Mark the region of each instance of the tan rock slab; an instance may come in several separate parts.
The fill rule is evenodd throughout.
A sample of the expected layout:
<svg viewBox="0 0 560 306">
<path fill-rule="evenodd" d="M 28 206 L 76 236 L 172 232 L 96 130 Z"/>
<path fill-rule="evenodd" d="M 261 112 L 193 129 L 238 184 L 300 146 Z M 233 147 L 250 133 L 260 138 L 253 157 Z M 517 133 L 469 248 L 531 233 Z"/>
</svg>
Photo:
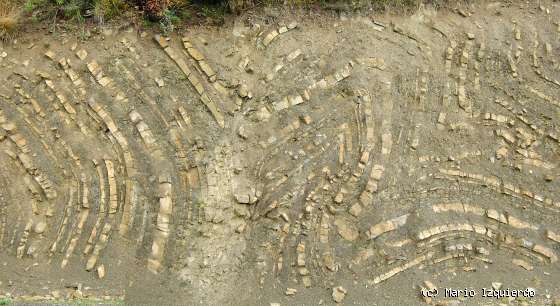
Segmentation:
<svg viewBox="0 0 560 306">
<path fill-rule="evenodd" d="M 350 241 L 354 241 L 358 238 L 359 234 L 358 228 L 354 225 L 354 223 L 347 219 L 342 217 L 339 217 L 335 219 L 334 223 L 337 227 L 338 232 L 340 236 L 346 240 Z"/>
<path fill-rule="evenodd" d="M 347 293 L 347 290 L 344 288 L 340 286 L 333 288 L 332 295 L 333 300 L 337 303 L 339 303 L 343 301 Z"/>
</svg>

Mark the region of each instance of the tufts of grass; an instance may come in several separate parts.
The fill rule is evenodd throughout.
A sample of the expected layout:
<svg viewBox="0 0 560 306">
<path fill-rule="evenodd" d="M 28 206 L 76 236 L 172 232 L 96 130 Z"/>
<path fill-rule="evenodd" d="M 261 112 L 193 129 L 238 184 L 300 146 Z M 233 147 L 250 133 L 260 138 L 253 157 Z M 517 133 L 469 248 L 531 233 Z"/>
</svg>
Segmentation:
<svg viewBox="0 0 560 306">
<path fill-rule="evenodd" d="M 148 17 L 154 20 L 159 20 L 165 17 L 165 14 L 168 9 L 170 5 L 170 0 L 143 0 L 139 2 L 144 2 L 143 4 L 143 8 L 146 13 Z"/>
<path fill-rule="evenodd" d="M 181 21 L 180 17 L 177 16 L 175 10 L 167 9 L 163 12 L 163 15 L 159 22 L 160 30 L 166 35 L 174 31 L 176 24 L 177 24 Z"/>
<path fill-rule="evenodd" d="M 9 0 L 0 0 L 0 39 L 4 40 L 8 39 L 14 35 L 17 29 L 20 22 L 20 11 L 16 2 Z"/>
<path fill-rule="evenodd" d="M 66 302 L 70 305 L 83 306 L 95 306 L 99 305 L 114 306 L 125 306 L 124 301 L 120 300 L 104 301 L 93 300 L 85 299 L 80 299 L 78 300 L 74 300 L 68 301 Z"/>
<path fill-rule="evenodd" d="M 40 21 L 65 18 L 70 20 L 83 21 L 83 13 L 88 5 L 89 0 L 26 0 L 24 6 L 24 10 L 26 13 L 31 15 Z"/>
<path fill-rule="evenodd" d="M 413 12 L 423 4 L 427 4 L 437 8 L 458 2 L 467 3 L 474 0 L 451 1 L 447 0 L 0 0 L 0 39 L 8 39 L 13 36 L 19 25 L 29 21 L 35 23 L 44 22 L 52 24 L 56 30 L 58 20 L 73 21 L 83 25 L 91 17 L 100 25 L 111 19 L 119 17 L 129 18 L 139 25 L 158 27 L 161 32 L 170 33 L 181 27 L 185 23 L 208 22 L 217 25 L 223 24 L 230 13 L 238 14 L 248 10 L 264 7 L 280 7 L 284 6 L 314 9 L 323 9 L 339 11 L 365 10 L 372 9 L 379 12 Z"/>
<path fill-rule="evenodd" d="M 100 24 L 104 24 L 105 20 L 109 20 L 122 15 L 131 7 L 128 4 L 125 0 L 94 0 L 94 6 L 93 13 L 96 20 Z"/>
<path fill-rule="evenodd" d="M 62 300 L 56 300 L 52 301 L 52 300 L 48 301 L 48 305 L 56 305 L 89 306 L 97 306 L 101 305 L 106 306 L 125 306 L 124 300 L 119 299 L 109 300 L 101 300 L 82 298 L 84 299 Z M 7 305 L 12 305 L 12 303 L 20 304 L 20 303 L 8 298 L 0 299 L 0 306 Z"/>
<path fill-rule="evenodd" d="M 440 8 L 450 3 L 455 4 L 461 2 L 468 2 L 469 0 L 452 1 L 448 0 L 224 0 L 230 8 L 232 12 L 238 13 L 259 6 L 281 6 L 283 5 L 305 7 L 319 7 L 336 10 L 354 10 L 370 8 L 376 11 L 387 11 L 406 12 L 415 10 L 422 4 L 429 4 L 436 8 Z M 206 2 L 220 2 L 219 0 Z"/>
<path fill-rule="evenodd" d="M 129 11 L 131 0 L 25 0 L 23 7 L 24 12 L 39 21 L 49 21 L 59 19 L 77 21 L 81 24 L 87 17 L 93 17 L 101 23 L 106 20 L 119 16 Z"/>
</svg>

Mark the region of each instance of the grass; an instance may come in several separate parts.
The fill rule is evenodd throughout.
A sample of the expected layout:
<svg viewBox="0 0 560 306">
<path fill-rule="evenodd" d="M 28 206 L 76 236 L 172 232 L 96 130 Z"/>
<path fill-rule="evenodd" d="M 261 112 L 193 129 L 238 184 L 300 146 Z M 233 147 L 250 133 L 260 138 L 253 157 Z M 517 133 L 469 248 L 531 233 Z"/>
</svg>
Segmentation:
<svg viewBox="0 0 560 306">
<path fill-rule="evenodd" d="M 99 0 L 95 2 L 95 16 L 102 16 L 109 19 L 120 15 L 121 13 L 129 8 L 129 5 L 123 0 Z"/>
<path fill-rule="evenodd" d="M 250 10 L 265 7 L 294 7 L 306 9 L 320 9 L 342 11 L 374 10 L 380 12 L 388 12 L 405 13 L 414 11 L 420 7 L 420 3 L 431 5 L 436 8 L 444 7 L 449 4 L 468 3 L 474 0 L 461 0 L 457 1 L 443 0 L 0 0 L 0 39 L 6 40 L 14 37 L 17 32 L 18 26 L 31 24 L 44 23 L 52 25 L 54 31 L 62 23 L 63 27 L 77 25 L 83 26 L 95 24 L 102 25 L 109 20 L 121 18 L 132 21 L 136 26 L 155 27 L 165 34 L 171 33 L 189 24 L 198 24 L 202 23 L 218 25 L 224 24 L 227 16 L 232 13 L 237 14 Z"/>
<path fill-rule="evenodd" d="M 85 298 L 81 298 L 83 299 L 64 300 L 44 301 L 50 304 L 62 305 L 85 306 L 94 305 L 123 306 L 125 305 L 124 300 L 97 300 Z M 1 304 L 0 302 L 0 305 L 10 305 L 8 304 Z"/>
<path fill-rule="evenodd" d="M 349 0 L 345 1 L 341 0 L 226 0 L 227 3 L 233 12 L 239 12 L 259 6 L 280 6 L 285 5 L 297 7 L 306 7 L 310 8 L 314 7 L 318 7 L 326 9 L 343 10 L 356 10 L 366 8 L 371 8 L 377 11 L 386 11 L 390 9 L 408 10 L 416 8 L 420 5 L 421 2 L 433 4 L 437 4 L 440 2 L 446 2 L 449 0 L 430 0 L 426 1 L 416 0 Z"/>
<path fill-rule="evenodd" d="M 81 299 L 69 300 L 65 300 L 45 301 L 50 304 L 65 305 L 74 305 L 78 306 L 95 305 L 102 305 L 121 306 L 125 306 L 124 300 L 117 299 L 111 300 L 97 300 L 85 298 Z M 0 301 L 0 306 L 6 305 L 10 305 L 16 301 L 9 298 L 2 298 Z"/>
<path fill-rule="evenodd" d="M 100 0 L 93 1 L 95 0 L 26 0 L 24 7 L 24 11 L 28 14 L 37 17 L 41 20 L 45 20 L 47 21 L 64 19 L 73 20 L 80 22 L 82 22 L 87 11 L 95 9 L 96 2 L 104 2 Z"/>
<path fill-rule="evenodd" d="M 14 35 L 17 29 L 18 25 L 20 21 L 20 12 L 18 8 L 18 4 L 14 1 L 10 0 L 0 0 L 0 39 L 8 39 Z"/>
<path fill-rule="evenodd" d="M 78 299 L 76 300 L 71 300 L 59 302 L 60 304 L 67 305 L 87 306 L 88 305 L 104 305 L 119 306 L 123 306 L 125 305 L 123 300 L 116 300 L 102 301 L 86 299 Z"/>
<path fill-rule="evenodd" d="M 166 9 L 163 13 L 163 17 L 161 18 L 159 23 L 160 29 L 166 35 L 174 31 L 175 27 L 181 20 L 179 16 L 177 16 L 176 11 L 171 9 Z"/>
</svg>

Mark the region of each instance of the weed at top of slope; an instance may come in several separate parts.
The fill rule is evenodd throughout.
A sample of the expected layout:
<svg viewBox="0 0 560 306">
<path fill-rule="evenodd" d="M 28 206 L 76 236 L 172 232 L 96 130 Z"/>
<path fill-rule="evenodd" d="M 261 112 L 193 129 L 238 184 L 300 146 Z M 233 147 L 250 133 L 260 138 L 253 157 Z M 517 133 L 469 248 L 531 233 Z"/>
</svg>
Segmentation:
<svg viewBox="0 0 560 306">
<path fill-rule="evenodd" d="M 17 30 L 20 20 L 20 12 L 18 9 L 18 4 L 14 1 L 2 1 L 0 4 L 0 39 L 3 40 L 8 39 L 14 35 Z"/>
</svg>

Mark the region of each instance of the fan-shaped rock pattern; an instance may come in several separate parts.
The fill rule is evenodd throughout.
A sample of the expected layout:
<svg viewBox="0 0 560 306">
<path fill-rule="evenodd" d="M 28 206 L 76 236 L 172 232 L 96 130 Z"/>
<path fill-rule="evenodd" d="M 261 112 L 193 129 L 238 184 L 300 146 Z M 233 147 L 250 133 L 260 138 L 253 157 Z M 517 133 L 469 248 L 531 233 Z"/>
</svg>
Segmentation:
<svg viewBox="0 0 560 306">
<path fill-rule="evenodd" d="M 0 260 L 0 293 L 19 299 L 60 299 L 84 295 L 104 299 L 129 299 L 131 304 L 161 303 L 262 305 L 272 303 L 292 305 L 321 300 L 366 305 L 366 301 L 392 299 L 421 303 L 415 286 L 426 287 L 425 279 L 437 280 L 438 287 L 488 287 L 495 278 L 512 286 L 536 287 L 543 302 L 545 290 L 558 294 L 560 243 L 560 180 L 558 176 L 560 145 L 560 86 L 558 6 L 483 4 L 471 17 L 423 10 L 410 17 L 394 17 L 391 23 L 360 17 L 315 22 L 302 20 L 211 30 L 195 29 L 182 36 L 138 35 L 130 32 L 108 31 L 84 42 L 65 35 L 54 45 L 50 36 L 3 47 L 8 56 L 0 58 Z M 495 19 L 496 11 L 509 18 Z"/>
</svg>

